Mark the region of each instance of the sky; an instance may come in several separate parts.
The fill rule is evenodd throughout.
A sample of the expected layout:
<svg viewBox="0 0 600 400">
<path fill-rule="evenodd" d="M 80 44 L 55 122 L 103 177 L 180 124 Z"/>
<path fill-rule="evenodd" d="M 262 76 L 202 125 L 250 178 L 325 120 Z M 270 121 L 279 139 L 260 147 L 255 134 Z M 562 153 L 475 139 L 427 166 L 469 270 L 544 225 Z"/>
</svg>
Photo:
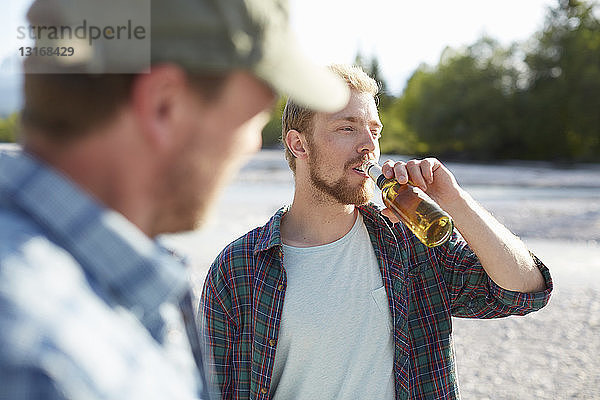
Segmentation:
<svg viewBox="0 0 600 400">
<path fill-rule="evenodd" d="M 445 46 L 456 47 L 472 44 L 484 34 L 496 39 L 505 46 L 515 41 L 523 41 L 542 28 L 547 7 L 556 5 L 557 0 L 505 0 L 501 1 L 477 0 L 428 0 L 416 1 L 394 0 L 290 0 L 291 24 L 301 46 L 310 57 L 319 64 L 340 63 L 352 63 L 358 50 L 366 58 L 377 56 L 383 75 L 393 94 L 399 94 L 412 73 L 421 63 L 436 64 Z M 17 52 L 23 41 L 17 39 L 17 26 L 26 25 L 25 14 L 32 0 L 2 0 L 2 11 L 0 15 L 0 60 Z"/>
<path fill-rule="evenodd" d="M 483 35 L 491 36 L 503 45 L 525 41 L 542 28 L 548 7 L 557 5 L 557 0 L 506 0 L 500 1 L 478 0 L 427 0 L 417 1 L 395 0 L 291 0 L 292 25 L 303 48 L 316 62 L 327 64 L 335 62 L 352 63 L 358 50 L 365 57 L 377 56 L 384 77 L 393 92 L 399 95 L 411 73 L 422 63 L 436 65 L 445 46 L 456 48 L 474 43 Z"/>
</svg>

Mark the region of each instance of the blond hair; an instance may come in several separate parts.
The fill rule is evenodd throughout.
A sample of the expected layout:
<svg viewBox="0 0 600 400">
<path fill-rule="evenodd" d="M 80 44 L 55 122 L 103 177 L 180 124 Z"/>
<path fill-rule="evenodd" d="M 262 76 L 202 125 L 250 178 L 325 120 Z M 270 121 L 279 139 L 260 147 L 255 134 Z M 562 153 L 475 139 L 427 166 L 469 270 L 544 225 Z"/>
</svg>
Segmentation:
<svg viewBox="0 0 600 400">
<path fill-rule="evenodd" d="M 299 105 L 288 99 L 282 114 L 282 141 L 285 147 L 285 156 L 291 170 L 295 173 L 296 167 L 296 158 L 287 146 L 286 139 L 287 133 L 291 130 L 295 130 L 307 134 L 311 134 L 313 128 L 312 124 L 315 113 L 314 111 Z M 367 93 L 376 98 L 379 91 L 378 83 L 366 73 L 361 67 L 354 65 L 332 64 L 328 68 L 345 81 L 351 90 L 354 90 L 360 93 Z"/>
</svg>

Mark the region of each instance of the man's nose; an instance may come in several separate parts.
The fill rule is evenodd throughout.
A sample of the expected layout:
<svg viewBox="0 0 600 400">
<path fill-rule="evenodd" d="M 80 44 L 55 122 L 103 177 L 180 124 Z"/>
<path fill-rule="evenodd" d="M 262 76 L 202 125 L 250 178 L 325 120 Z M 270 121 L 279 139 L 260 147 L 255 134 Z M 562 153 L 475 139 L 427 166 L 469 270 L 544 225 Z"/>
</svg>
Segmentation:
<svg viewBox="0 0 600 400">
<path fill-rule="evenodd" d="M 361 137 L 361 142 L 359 152 L 361 153 L 366 151 L 370 152 L 374 152 L 377 147 L 378 137 L 369 129 L 364 127 Z"/>
</svg>

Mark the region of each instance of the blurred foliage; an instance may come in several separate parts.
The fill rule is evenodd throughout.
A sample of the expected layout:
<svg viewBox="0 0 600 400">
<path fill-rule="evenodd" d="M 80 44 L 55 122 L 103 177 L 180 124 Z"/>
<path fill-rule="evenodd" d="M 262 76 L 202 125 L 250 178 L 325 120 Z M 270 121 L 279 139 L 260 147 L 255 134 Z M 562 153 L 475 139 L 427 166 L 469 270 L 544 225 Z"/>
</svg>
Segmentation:
<svg viewBox="0 0 600 400">
<path fill-rule="evenodd" d="M 380 143 L 383 152 L 400 154 L 431 155 L 447 158 L 488 160 L 495 159 L 543 159 L 561 161 L 600 161 L 600 25 L 599 21 L 600 9 L 596 1 L 557 0 L 556 5 L 549 8 L 543 29 L 525 42 L 504 47 L 492 38 L 483 37 L 471 45 L 458 49 L 448 48 L 444 50 L 436 66 L 420 65 L 413 73 L 399 98 L 390 94 L 382 77 L 378 60 L 374 57 L 368 60 L 359 53 L 354 60 L 381 84 L 379 111 L 385 129 Z M 265 147 L 279 141 L 282 100 L 263 134 Z"/>
<path fill-rule="evenodd" d="M 273 109 L 270 120 L 263 129 L 262 133 L 263 147 L 273 147 L 277 146 L 281 144 L 282 126 L 281 120 L 284 107 L 287 99 L 284 97 L 280 97 L 277 102 Z"/>
<path fill-rule="evenodd" d="M 503 49 L 491 38 L 483 38 L 474 44 L 461 51 L 446 49 L 443 53 L 439 63 L 434 69 L 423 65 L 410 77 L 402 97 L 398 99 L 396 116 L 403 120 L 408 130 L 424 144 L 421 149 L 414 149 L 416 154 L 428 153 L 453 157 L 464 157 L 485 159 L 513 157 L 513 140 L 518 134 L 514 121 L 514 109 L 513 104 L 519 75 L 511 61 L 514 54 L 514 49 Z"/>
<path fill-rule="evenodd" d="M 0 142 L 16 142 L 17 137 L 18 123 L 18 113 L 14 113 L 3 119 L 0 119 Z"/>
<path fill-rule="evenodd" d="M 536 48 L 525 57 L 529 72 L 528 90 L 524 91 L 519 108 L 529 117 L 523 122 L 522 129 L 528 133 L 523 137 L 524 145 L 533 158 L 547 157 L 571 160 L 588 160 L 600 158 L 600 25 L 598 4 L 581 1 L 560 0 L 557 7 L 550 10 L 544 31 L 539 34 Z"/>
</svg>

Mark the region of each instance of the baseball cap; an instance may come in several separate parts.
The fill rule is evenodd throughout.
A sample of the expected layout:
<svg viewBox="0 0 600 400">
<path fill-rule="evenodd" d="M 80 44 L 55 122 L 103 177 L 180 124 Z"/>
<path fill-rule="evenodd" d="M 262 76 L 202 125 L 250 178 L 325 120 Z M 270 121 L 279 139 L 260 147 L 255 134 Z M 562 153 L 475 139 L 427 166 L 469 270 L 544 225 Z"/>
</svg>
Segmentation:
<svg viewBox="0 0 600 400">
<path fill-rule="evenodd" d="M 36 54 L 31 54 L 24 63 L 26 73 L 140 73 L 158 63 L 176 63 L 191 73 L 224 71 L 236 69 L 244 69 L 250 71 L 280 94 L 289 96 L 294 102 L 317 111 L 334 112 L 344 108 L 349 98 L 349 88 L 343 80 L 325 67 L 317 65 L 304 54 L 289 26 L 289 10 L 287 0 L 35 0 L 28 13 L 30 25 L 26 31 L 35 42 Z"/>
</svg>

